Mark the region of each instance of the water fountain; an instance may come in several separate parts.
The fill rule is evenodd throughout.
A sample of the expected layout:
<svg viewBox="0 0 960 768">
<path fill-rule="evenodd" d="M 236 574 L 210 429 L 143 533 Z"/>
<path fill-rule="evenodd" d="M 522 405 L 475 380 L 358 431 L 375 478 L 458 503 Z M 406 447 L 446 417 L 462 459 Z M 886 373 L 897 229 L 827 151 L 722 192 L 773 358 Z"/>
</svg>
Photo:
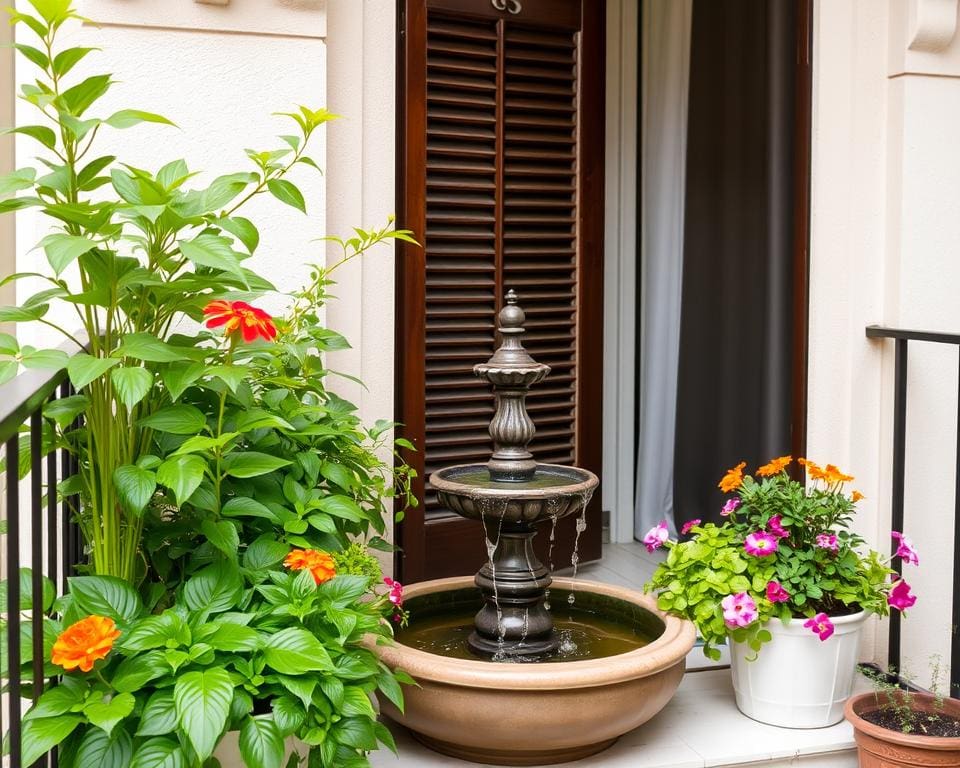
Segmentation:
<svg viewBox="0 0 960 768">
<path fill-rule="evenodd" d="M 572 579 L 553 579 L 531 546 L 539 524 L 550 522 L 551 532 L 560 518 L 578 513 L 576 536 L 585 528 L 585 510 L 599 481 L 593 473 L 580 468 L 537 463 L 527 448 L 536 431 L 524 405 L 528 389 L 548 376 L 549 366 L 535 362 L 522 346 L 524 314 L 511 290 L 499 315 L 502 344 L 487 362 L 473 367 L 476 374 L 493 385 L 497 409 L 489 427 L 495 450 L 487 463 L 453 466 L 436 471 L 429 480 L 442 503 L 457 514 L 482 521 L 489 560 L 474 577 L 443 579 L 408 586 L 405 604 L 411 615 L 410 626 L 398 634 L 396 644 L 375 649 L 385 662 L 413 674 L 421 687 L 406 689 L 406 706 L 402 714 L 387 701 L 381 701 L 383 712 L 411 729 L 416 737 L 438 751 L 473 761 L 503 765 L 540 765 L 574 760 L 602 750 L 661 710 L 675 691 L 684 671 L 684 659 L 696 638 L 692 625 L 658 611 L 654 599 L 630 589 Z"/>
</svg>

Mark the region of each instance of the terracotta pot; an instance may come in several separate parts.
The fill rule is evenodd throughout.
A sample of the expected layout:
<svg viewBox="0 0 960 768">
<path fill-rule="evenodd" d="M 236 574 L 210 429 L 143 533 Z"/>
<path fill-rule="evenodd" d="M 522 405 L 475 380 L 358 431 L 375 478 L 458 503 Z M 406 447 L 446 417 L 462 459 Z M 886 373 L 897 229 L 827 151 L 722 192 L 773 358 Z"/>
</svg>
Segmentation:
<svg viewBox="0 0 960 768">
<path fill-rule="evenodd" d="M 933 737 L 903 733 L 887 729 L 865 720 L 861 715 L 880 709 L 882 704 L 874 693 L 865 693 L 847 700 L 844 714 L 854 728 L 861 768 L 893 768 L 910 766 L 944 768 L 960 766 L 960 738 Z M 935 713 L 934 697 L 928 694 L 913 694 L 913 705 L 916 710 L 928 713 Z M 960 700 L 945 698 L 942 711 L 946 714 L 960 719 Z"/>
<path fill-rule="evenodd" d="M 601 659 L 539 664 L 512 664 L 450 658 L 421 651 L 398 643 L 371 647 L 389 667 L 405 669 L 421 686 L 404 688 L 406 710 L 402 714 L 381 697 L 381 711 L 410 729 L 418 739 L 437 751 L 467 760 L 498 765 L 544 765 L 579 759 L 609 747 L 618 737 L 647 721 L 663 708 L 675 692 L 684 672 L 685 657 L 694 644 L 696 634 L 693 625 L 657 610 L 655 598 L 617 586 L 558 578 L 553 583 L 554 589 L 601 595 L 639 607 L 664 629 L 655 641 L 640 649 Z M 473 588 L 472 576 L 419 583 L 406 587 L 405 596 L 411 603 L 418 597 Z"/>
<path fill-rule="evenodd" d="M 732 678 L 738 707 L 742 713 L 759 722 L 786 728 L 818 728 L 831 726 L 843 720 L 844 702 L 851 696 L 862 630 L 868 614 L 862 611 L 855 614 L 831 618 L 836 631 L 825 642 L 803 625 L 807 619 L 793 619 L 786 625 L 776 618 L 764 625 L 773 637 L 756 653 L 745 643 L 730 642 Z"/>
</svg>

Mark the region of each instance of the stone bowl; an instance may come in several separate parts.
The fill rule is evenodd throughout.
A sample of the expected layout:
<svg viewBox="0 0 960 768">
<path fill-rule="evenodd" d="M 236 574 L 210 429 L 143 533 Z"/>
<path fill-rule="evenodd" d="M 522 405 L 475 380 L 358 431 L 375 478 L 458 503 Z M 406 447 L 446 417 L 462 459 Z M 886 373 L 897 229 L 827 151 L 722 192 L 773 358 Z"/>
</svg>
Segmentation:
<svg viewBox="0 0 960 768">
<path fill-rule="evenodd" d="M 403 669 L 415 678 L 421 687 L 404 687 L 405 707 L 403 714 L 381 696 L 381 712 L 410 729 L 416 738 L 436 751 L 466 760 L 497 765 L 524 766 L 561 763 L 586 757 L 607 748 L 620 736 L 640 726 L 659 712 L 675 693 L 685 670 L 685 659 L 697 635 L 692 624 L 659 611 L 654 598 L 622 587 L 557 577 L 552 587 L 621 602 L 663 632 L 644 648 L 605 658 L 551 663 L 502 663 L 451 658 L 418 650 L 398 643 L 370 646 L 387 666 Z M 457 577 L 407 585 L 404 598 L 413 606 L 417 598 L 435 596 L 442 601 L 443 593 L 472 588 L 473 577 Z"/>
<path fill-rule="evenodd" d="M 440 503 L 454 512 L 466 518 L 496 520 L 512 524 L 533 524 L 550 519 L 558 519 L 579 511 L 588 503 L 599 482 L 595 474 L 585 469 L 549 464 L 538 464 L 532 481 L 528 483 L 518 482 L 499 482 L 477 479 L 487 474 L 486 464 L 472 464 L 451 466 L 434 472 L 429 479 L 431 486 L 436 490 Z"/>
</svg>

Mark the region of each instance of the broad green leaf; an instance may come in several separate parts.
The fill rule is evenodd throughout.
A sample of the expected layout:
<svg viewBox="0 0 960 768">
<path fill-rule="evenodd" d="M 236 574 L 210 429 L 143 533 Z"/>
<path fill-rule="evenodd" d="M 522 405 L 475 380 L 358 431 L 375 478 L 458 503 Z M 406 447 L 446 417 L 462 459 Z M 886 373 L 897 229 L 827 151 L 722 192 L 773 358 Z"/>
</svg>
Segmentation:
<svg viewBox="0 0 960 768">
<path fill-rule="evenodd" d="M 225 728 L 233 695 L 233 683 L 227 671 L 220 666 L 202 671 L 187 672 L 178 678 L 174 688 L 174 700 L 179 722 L 201 762 L 210 757 Z"/>
<path fill-rule="evenodd" d="M 53 64 L 53 68 L 59 77 L 63 77 L 81 60 L 89 53 L 99 49 L 95 48 L 76 47 L 63 50 L 54 57 Z"/>
<path fill-rule="evenodd" d="M 116 112 L 103 122 L 115 128 L 124 129 L 145 122 L 158 123 L 174 126 L 174 123 L 161 115 L 134 109 L 127 109 Z"/>
<path fill-rule="evenodd" d="M 112 83 L 110 75 L 94 75 L 86 79 L 62 93 L 61 99 L 72 115 L 79 116 L 107 91 Z"/>
<path fill-rule="evenodd" d="M 348 497 L 341 495 L 335 495 L 322 498 L 319 500 L 318 505 L 320 509 L 330 515 L 348 520 L 354 522 L 362 522 L 365 516 L 357 503 Z"/>
<path fill-rule="evenodd" d="M 160 363 L 182 361 L 184 357 L 183 351 L 161 340 L 149 333 L 133 333 L 124 336 L 118 349 L 113 352 L 114 357 L 130 357 L 144 361 Z"/>
<path fill-rule="evenodd" d="M 292 627 L 280 631 L 268 637 L 263 651 L 267 665 L 278 672 L 290 675 L 300 675 L 312 671 L 331 671 L 333 667 L 329 655 L 320 640 L 313 634 L 304 629 Z"/>
<path fill-rule="evenodd" d="M 191 176 L 185 161 L 181 159 L 178 159 L 166 164 L 157 172 L 156 177 L 157 181 L 166 189 L 175 189 Z"/>
<path fill-rule="evenodd" d="M 204 610 L 212 613 L 223 612 L 235 607 L 242 591 L 243 585 L 237 566 L 229 561 L 218 561 L 194 574 L 185 584 L 183 594 L 188 607 L 192 610 Z"/>
<path fill-rule="evenodd" d="M 194 406 L 181 404 L 168 407 L 160 410 L 141 420 L 139 425 L 163 432 L 181 435 L 191 435 L 203 431 L 206 424 L 206 419 L 203 413 Z"/>
<path fill-rule="evenodd" d="M 282 735 L 286 736 L 296 731 L 304 722 L 306 718 L 304 710 L 294 698 L 285 695 L 272 699 L 271 704 L 274 720 Z"/>
<path fill-rule="evenodd" d="M 5 197 L 18 191 L 29 188 L 33 186 L 36 173 L 35 169 L 29 168 L 24 168 L 5 175 L 0 178 L 0 196 Z"/>
<path fill-rule="evenodd" d="M 196 266 L 212 268 L 233 274 L 246 284 L 246 278 L 237 253 L 232 249 L 230 240 L 220 236 L 209 234 L 202 234 L 189 241 L 179 240 L 180 249 L 184 257 Z"/>
<path fill-rule="evenodd" d="M 21 126 L 16 128 L 10 129 L 5 132 L 10 133 L 26 135 L 38 141 L 48 148 L 52 149 L 56 147 L 57 139 L 56 135 L 52 129 L 46 126 Z"/>
<path fill-rule="evenodd" d="M 120 400 L 127 408 L 131 409 L 149 393 L 154 383 L 153 373 L 141 367 L 116 367 L 111 372 L 111 380 Z"/>
<path fill-rule="evenodd" d="M 342 714 L 350 716 L 356 715 L 368 717 L 372 719 L 376 719 L 376 713 L 368 695 L 361 687 L 354 685 L 347 685 L 344 690 L 344 700 L 342 708 Z"/>
<path fill-rule="evenodd" d="M 284 179 L 270 179 L 267 184 L 269 192 L 277 199 L 299 210 L 306 214 L 306 205 L 302 194 L 298 188 L 292 183 Z"/>
<path fill-rule="evenodd" d="M 155 493 L 157 484 L 156 476 L 153 472 L 134 465 L 123 465 L 114 470 L 113 479 L 120 503 L 124 510 L 129 513 L 140 516 Z"/>
<path fill-rule="evenodd" d="M 71 4 L 68 0 L 29 0 L 30 3 L 43 19 L 48 24 L 55 28 L 67 18 Z"/>
<path fill-rule="evenodd" d="M 129 734 L 123 729 L 115 730 L 111 735 L 100 729 L 88 729 L 76 750 L 76 756 L 72 764 L 72 768 L 129 768 L 132 755 L 132 741 Z"/>
<path fill-rule="evenodd" d="M 339 743 L 355 749 L 366 750 L 376 749 L 377 743 L 373 720 L 362 717 L 349 717 L 341 720 L 332 727 L 330 732 L 333 738 Z"/>
<path fill-rule="evenodd" d="M 80 415 L 84 413 L 90 402 L 85 395 L 74 395 L 69 397 L 57 399 L 46 404 L 43 409 L 44 418 L 52 419 L 60 428 L 65 429 Z"/>
<path fill-rule="evenodd" d="M 91 723 L 103 730 L 109 736 L 117 724 L 132 713 L 135 702 L 132 693 L 118 693 L 112 697 L 110 702 L 94 701 L 85 705 L 83 712 Z"/>
<path fill-rule="evenodd" d="M 272 534 L 264 534 L 249 545 L 244 553 L 243 562 L 244 567 L 256 571 L 265 570 L 280 563 L 290 551 L 290 546 L 272 538 Z"/>
<path fill-rule="evenodd" d="M 35 48 L 26 44 L 14 43 L 13 47 L 31 62 L 41 69 L 46 69 L 49 63 L 49 60 L 46 54 Z"/>
<path fill-rule="evenodd" d="M 384 670 L 377 678 L 377 685 L 380 692 L 402 713 L 404 712 L 404 701 L 401 687 L 395 675 L 388 670 Z"/>
<path fill-rule="evenodd" d="M 197 489 L 202 481 L 207 464 L 203 458 L 195 454 L 188 454 L 171 457 L 162 463 L 157 470 L 157 482 L 173 491 L 179 505 L 186 503 Z"/>
<path fill-rule="evenodd" d="M 176 741 L 165 738 L 152 738 L 143 743 L 137 750 L 133 757 L 130 768 L 186 768 L 187 762 L 180 745 Z"/>
<path fill-rule="evenodd" d="M 177 719 L 172 690 L 166 689 L 153 693 L 145 704 L 143 713 L 140 718 L 140 724 L 136 736 L 161 736 L 173 732 L 177 724 Z"/>
<path fill-rule="evenodd" d="M 49 305 L 43 304 L 27 308 L 25 307 L 0 307 L 0 323 L 8 323 L 29 322 L 37 320 L 43 317 L 49 308 Z"/>
<path fill-rule="evenodd" d="M 83 722 L 83 718 L 73 715 L 62 714 L 54 717 L 30 719 L 23 722 L 22 735 L 21 762 L 19 764 L 23 766 L 32 766 L 36 761 L 69 736 L 79 724 Z"/>
<path fill-rule="evenodd" d="M 127 624 L 138 616 L 143 608 L 142 601 L 137 593 L 128 582 L 113 576 L 82 576 L 69 578 L 69 590 L 77 607 L 86 615 L 108 616 L 119 623 Z"/>
<path fill-rule="evenodd" d="M 32 349 L 24 347 L 20 360 L 21 364 L 26 368 L 30 369 L 61 370 L 66 367 L 69 360 L 69 355 L 65 352 L 61 350 L 51 349 Z"/>
<path fill-rule="evenodd" d="M 44 248 L 48 261 L 55 272 L 58 276 L 75 260 L 83 254 L 97 247 L 97 243 L 87 237 L 70 235 L 63 233 L 56 233 L 44 237 L 39 244 Z"/>
<path fill-rule="evenodd" d="M 228 475 L 239 478 L 248 478 L 263 475 L 289 465 L 290 461 L 266 454 L 252 451 L 240 453 L 232 453 L 224 461 L 225 470 Z"/>
<path fill-rule="evenodd" d="M 162 651 L 152 651 L 124 659 L 111 674 L 111 684 L 116 691 L 123 692 L 138 692 L 149 682 L 169 674 L 170 668 L 165 659 Z"/>
<path fill-rule="evenodd" d="M 204 370 L 203 364 L 198 362 L 186 363 L 181 362 L 172 364 L 161 371 L 161 378 L 169 393 L 172 400 L 176 401 L 188 387 L 200 378 Z"/>
<path fill-rule="evenodd" d="M 86 353 L 81 352 L 72 356 L 67 366 L 68 374 L 72 384 L 77 390 L 81 390 L 96 379 L 102 376 L 113 367 L 122 361 L 115 359 L 94 357 Z"/>
<path fill-rule="evenodd" d="M 228 652 L 247 652 L 254 651 L 260 648 L 262 641 L 257 631 L 247 626 L 229 623 L 222 623 L 217 628 L 215 632 L 205 640 L 208 644 L 216 650 Z"/>
<path fill-rule="evenodd" d="M 320 471 L 324 478 L 343 489 L 348 491 L 352 489 L 356 486 L 356 480 L 353 472 L 343 465 L 332 461 L 324 461 L 321 465 Z"/>
<path fill-rule="evenodd" d="M 19 364 L 14 360 L 7 360 L 0 362 L 0 384 L 5 383 L 15 378 L 19 370 Z"/>
<path fill-rule="evenodd" d="M 147 616 L 135 622 L 129 630 L 119 641 L 125 650 L 139 651 L 190 645 L 191 640 L 191 633 L 189 627 L 180 616 L 172 610 L 166 610 L 162 614 Z"/>
<path fill-rule="evenodd" d="M 68 713 L 74 706 L 83 702 L 85 691 L 72 686 L 58 685 L 45 691 L 35 705 L 31 707 L 25 715 L 24 719 L 51 717 Z"/>
<path fill-rule="evenodd" d="M 239 737 L 239 744 L 240 752 L 246 766 L 250 768 L 281 768 L 284 755 L 284 740 L 280 730 L 275 722 L 268 716 L 253 717 L 247 716 L 242 724 Z"/>
<path fill-rule="evenodd" d="M 25 611 L 33 609 L 33 570 L 25 567 L 19 569 L 19 603 L 20 609 Z M 56 591 L 54 585 L 47 577 L 41 575 L 41 609 L 43 613 L 50 610 L 56 597 Z M 8 582 L 4 579 L 0 584 L 0 605 L 6 610 L 8 603 Z"/>
<path fill-rule="evenodd" d="M 240 542 L 237 527 L 229 521 L 215 521 L 206 519 L 201 522 L 201 531 L 211 544 L 229 557 L 236 558 Z"/>
<path fill-rule="evenodd" d="M 215 224 L 239 239 L 251 254 L 255 251 L 259 243 L 259 233 L 255 225 L 248 219 L 237 216 L 232 217 L 222 217 L 215 220 Z"/>
</svg>

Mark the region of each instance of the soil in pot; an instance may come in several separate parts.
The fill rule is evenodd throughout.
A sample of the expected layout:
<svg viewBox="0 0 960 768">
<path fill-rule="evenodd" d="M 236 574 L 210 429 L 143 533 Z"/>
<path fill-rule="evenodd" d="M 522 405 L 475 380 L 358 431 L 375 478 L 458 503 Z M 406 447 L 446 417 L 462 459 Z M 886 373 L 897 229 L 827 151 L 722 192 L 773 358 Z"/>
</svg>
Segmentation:
<svg viewBox="0 0 960 768">
<path fill-rule="evenodd" d="M 914 713 L 914 717 L 910 725 L 910 734 L 921 736 L 952 738 L 960 738 L 960 719 L 942 714 Z M 871 723 L 895 732 L 904 732 L 902 721 L 895 712 L 883 710 L 862 712 L 861 717 Z"/>
</svg>

